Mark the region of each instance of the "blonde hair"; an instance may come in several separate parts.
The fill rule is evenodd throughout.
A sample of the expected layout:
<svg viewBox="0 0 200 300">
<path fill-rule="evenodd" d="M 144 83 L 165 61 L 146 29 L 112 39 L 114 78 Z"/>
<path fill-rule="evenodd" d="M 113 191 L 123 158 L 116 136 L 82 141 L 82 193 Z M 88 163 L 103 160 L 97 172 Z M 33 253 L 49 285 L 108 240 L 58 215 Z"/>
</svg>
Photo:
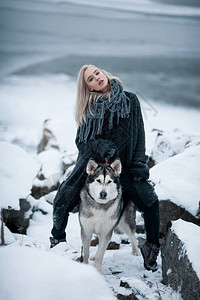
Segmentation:
<svg viewBox="0 0 200 300">
<path fill-rule="evenodd" d="M 110 100 L 110 91 L 106 92 L 107 93 L 93 91 L 93 92 L 89 91 L 89 90 L 86 83 L 84 79 L 84 73 L 88 67 L 97 67 L 93 65 L 84 65 L 80 70 L 78 75 L 77 82 L 77 90 L 75 108 L 75 120 L 78 126 L 83 123 L 86 122 L 86 115 L 87 107 L 88 107 L 91 114 L 93 115 L 92 111 L 91 110 L 91 106 L 92 100 L 93 100 L 95 104 L 101 96 L 107 94 Z M 119 78 L 115 77 L 114 77 L 109 73 L 104 70 L 100 69 L 108 79 L 108 83 L 110 87 L 110 82 L 112 78 L 114 78 L 120 82 Z"/>
</svg>

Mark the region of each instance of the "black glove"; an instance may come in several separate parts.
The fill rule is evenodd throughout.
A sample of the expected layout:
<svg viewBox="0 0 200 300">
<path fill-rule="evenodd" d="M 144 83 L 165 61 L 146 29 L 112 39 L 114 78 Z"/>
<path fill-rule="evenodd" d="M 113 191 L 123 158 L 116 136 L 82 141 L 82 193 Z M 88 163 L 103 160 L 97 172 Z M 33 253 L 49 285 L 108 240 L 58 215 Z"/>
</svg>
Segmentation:
<svg viewBox="0 0 200 300">
<path fill-rule="evenodd" d="M 106 140 L 102 140 L 98 143 L 97 148 L 97 152 L 101 160 L 105 162 L 105 161 L 109 161 L 109 159 L 113 157 L 116 153 L 117 156 L 117 149 L 115 145 L 112 141 Z"/>
<path fill-rule="evenodd" d="M 129 171 L 131 173 L 134 180 L 139 182 L 143 180 L 147 180 L 149 177 L 149 169 L 147 165 L 148 164 L 145 164 L 141 162 L 134 162 L 132 165 L 132 166 Z"/>
</svg>

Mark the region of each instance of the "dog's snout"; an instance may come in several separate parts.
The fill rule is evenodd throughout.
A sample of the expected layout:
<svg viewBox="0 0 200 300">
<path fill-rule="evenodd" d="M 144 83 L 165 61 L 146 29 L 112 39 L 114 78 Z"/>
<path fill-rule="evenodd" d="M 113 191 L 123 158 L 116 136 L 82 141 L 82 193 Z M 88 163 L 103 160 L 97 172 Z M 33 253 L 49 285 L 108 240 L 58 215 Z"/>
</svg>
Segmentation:
<svg viewBox="0 0 200 300">
<path fill-rule="evenodd" d="M 100 193 L 100 197 L 103 199 L 105 199 L 107 195 L 106 191 L 101 191 Z"/>
</svg>

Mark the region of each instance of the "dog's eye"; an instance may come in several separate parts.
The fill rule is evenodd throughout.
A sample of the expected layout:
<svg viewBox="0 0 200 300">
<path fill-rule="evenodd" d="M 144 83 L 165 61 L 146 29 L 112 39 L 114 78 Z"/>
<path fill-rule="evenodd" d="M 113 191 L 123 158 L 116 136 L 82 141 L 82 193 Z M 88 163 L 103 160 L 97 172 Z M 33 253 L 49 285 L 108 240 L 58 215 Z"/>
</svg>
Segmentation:
<svg viewBox="0 0 200 300">
<path fill-rule="evenodd" d="M 100 179 L 95 180 L 99 183 L 101 183 Z"/>
<path fill-rule="evenodd" d="M 109 184 L 113 182 L 110 180 L 106 183 Z"/>
</svg>

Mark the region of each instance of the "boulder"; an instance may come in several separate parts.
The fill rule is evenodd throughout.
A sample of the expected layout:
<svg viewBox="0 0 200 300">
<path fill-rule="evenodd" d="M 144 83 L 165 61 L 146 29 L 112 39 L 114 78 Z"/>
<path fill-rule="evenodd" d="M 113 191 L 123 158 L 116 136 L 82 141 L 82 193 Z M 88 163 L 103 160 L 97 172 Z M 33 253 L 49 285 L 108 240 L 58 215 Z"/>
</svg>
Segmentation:
<svg viewBox="0 0 200 300">
<path fill-rule="evenodd" d="M 73 137 L 73 141 L 74 140 L 75 132 L 74 134 L 72 129 L 69 133 L 69 127 L 68 123 L 64 120 L 60 119 L 48 119 L 44 121 L 43 127 L 43 131 L 42 136 L 37 149 L 38 154 L 46 150 L 52 149 L 56 149 L 60 151 L 62 154 L 64 163 L 66 163 L 66 165 L 70 165 L 75 162 L 77 154 L 77 153 L 73 154 L 77 150 L 75 144 L 73 145 L 69 145 L 69 137 Z"/>
<path fill-rule="evenodd" d="M 152 129 L 152 133 L 154 140 L 153 147 L 150 154 L 149 166 L 151 167 L 153 163 L 157 164 L 167 159 L 184 151 L 188 144 L 196 138 L 196 136 L 195 135 L 191 135 L 179 129 L 174 129 L 174 130 L 170 132 L 157 129 Z"/>
<path fill-rule="evenodd" d="M 187 145 L 186 149 L 182 152 L 171 157 L 163 161 L 151 168 L 151 174 L 150 179 L 155 185 L 154 187 L 160 201 L 161 225 L 161 231 L 164 235 L 167 229 L 167 225 L 170 220 L 176 220 L 180 218 L 187 221 L 192 222 L 197 225 L 200 225 L 200 221 L 198 217 L 199 205 L 199 185 L 200 177 L 198 161 L 200 161 L 200 144 L 199 139 Z"/>
<path fill-rule="evenodd" d="M 192 215 L 188 210 L 174 203 L 169 200 L 161 200 L 160 203 L 160 231 L 162 236 L 165 236 L 167 232 L 168 228 L 169 224 L 170 226 L 170 221 L 174 221 L 180 219 L 180 218 L 185 221 L 194 223 L 195 224 L 199 226 L 200 226 L 200 217 L 199 219 L 197 214 L 197 216 Z"/>
<path fill-rule="evenodd" d="M 200 299 L 200 238 L 199 240 L 200 232 L 200 228 L 194 224 L 190 223 L 180 220 L 172 222 L 172 227 L 168 231 L 161 248 L 162 262 L 162 267 L 163 283 L 168 285 L 176 291 L 180 292 L 183 300 L 195 300 Z"/>
<path fill-rule="evenodd" d="M 20 209 L 18 210 L 11 208 L 11 207 L 7 209 L 2 209 L 2 217 L 3 221 L 8 228 L 9 228 L 11 232 L 16 233 L 26 234 L 27 227 L 28 229 L 31 212 L 31 210 L 30 213 L 26 213 L 30 210 L 31 207 L 30 203 L 28 202 L 24 199 L 20 199 L 19 201 Z"/>
<path fill-rule="evenodd" d="M 34 182 L 32 190 L 32 196 L 38 199 L 43 196 L 57 189 L 60 183 L 63 179 L 63 173 L 65 176 L 69 173 L 68 170 L 76 161 L 77 157 L 77 153 L 72 153 L 67 151 L 68 145 L 68 141 L 66 137 L 66 133 L 67 125 L 66 121 L 58 119 L 48 119 L 44 121 L 43 133 L 42 137 L 38 146 L 38 154 L 37 158 L 41 165 L 42 166 L 37 178 Z"/>
<path fill-rule="evenodd" d="M 37 161 L 33 158 L 20 147 L 6 142 L 0 142 L 0 155 L 1 159 L 0 182 L 0 188 L 1 192 L 0 196 L 1 214 L 1 221 L 9 228 L 11 232 L 18 233 L 26 233 L 26 230 L 29 224 L 29 219 L 31 214 L 30 205 L 26 200 L 27 196 L 30 194 L 33 180 L 37 174 L 40 167 Z M 1 227 L 3 229 L 3 223 Z M 1 236 L 3 237 L 3 233 Z"/>
<path fill-rule="evenodd" d="M 38 146 L 37 153 L 39 153 L 46 150 L 50 148 L 59 149 L 58 141 L 57 140 L 54 133 L 53 134 L 51 126 L 52 120 L 50 119 L 48 119 L 44 121 L 43 127 L 43 131 L 41 139 Z"/>
<path fill-rule="evenodd" d="M 59 180 L 60 180 L 62 176 L 64 171 L 63 166 L 62 155 L 58 150 L 54 149 L 50 149 L 42 152 L 37 155 L 37 159 L 41 166 L 41 168 L 39 172 L 37 177 L 34 179 L 31 194 L 34 198 L 38 199 L 43 196 L 57 189 L 59 185 Z"/>
</svg>

